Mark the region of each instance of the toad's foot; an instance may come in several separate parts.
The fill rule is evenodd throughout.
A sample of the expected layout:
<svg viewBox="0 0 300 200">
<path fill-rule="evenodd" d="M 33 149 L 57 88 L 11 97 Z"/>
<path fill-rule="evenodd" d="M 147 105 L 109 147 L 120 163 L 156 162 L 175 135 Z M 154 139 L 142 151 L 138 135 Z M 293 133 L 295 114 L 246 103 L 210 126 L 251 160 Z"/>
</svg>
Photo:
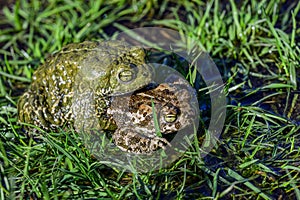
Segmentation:
<svg viewBox="0 0 300 200">
<path fill-rule="evenodd" d="M 159 137 L 151 134 L 144 134 L 146 133 L 140 134 L 141 130 L 137 132 L 137 131 L 138 130 L 133 127 L 125 127 L 119 129 L 114 133 L 113 138 L 115 143 L 121 150 L 137 154 L 150 154 L 160 148 L 165 149 L 165 145 L 171 146 L 171 144 L 164 138 Z"/>
</svg>

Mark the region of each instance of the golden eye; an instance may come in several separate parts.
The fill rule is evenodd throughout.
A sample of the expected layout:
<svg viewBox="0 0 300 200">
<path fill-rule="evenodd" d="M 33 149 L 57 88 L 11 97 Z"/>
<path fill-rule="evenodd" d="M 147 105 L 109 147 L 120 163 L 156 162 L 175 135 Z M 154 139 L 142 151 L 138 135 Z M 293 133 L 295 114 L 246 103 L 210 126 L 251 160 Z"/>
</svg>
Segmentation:
<svg viewBox="0 0 300 200">
<path fill-rule="evenodd" d="M 125 71 L 121 71 L 119 74 L 119 79 L 123 82 L 130 82 L 132 79 L 133 81 L 134 75 L 133 71 L 127 70 L 123 70 Z"/>
<path fill-rule="evenodd" d="M 166 114 L 165 116 L 164 114 L 164 119 L 167 123 L 171 123 L 176 121 L 177 117 L 177 115 L 175 114 Z"/>
</svg>

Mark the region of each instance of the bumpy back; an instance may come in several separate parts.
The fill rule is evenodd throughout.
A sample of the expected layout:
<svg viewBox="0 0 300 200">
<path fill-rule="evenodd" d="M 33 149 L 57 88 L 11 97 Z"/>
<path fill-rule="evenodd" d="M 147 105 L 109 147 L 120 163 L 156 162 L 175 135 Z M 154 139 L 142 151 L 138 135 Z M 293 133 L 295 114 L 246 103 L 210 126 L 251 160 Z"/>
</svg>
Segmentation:
<svg viewBox="0 0 300 200">
<path fill-rule="evenodd" d="M 56 129 L 65 125 L 69 125 L 73 124 L 75 119 L 83 122 L 85 117 L 90 118 L 95 118 L 95 112 L 98 111 L 99 120 L 101 120 L 101 115 L 105 115 L 106 105 L 101 103 L 102 108 L 96 108 L 95 97 L 105 102 L 109 101 L 110 96 L 131 92 L 148 84 L 152 78 L 152 68 L 145 64 L 144 56 L 144 52 L 141 48 L 128 46 L 126 43 L 117 41 L 108 41 L 104 42 L 85 42 L 77 44 L 71 44 L 64 47 L 61 51 L 54 54 L 46 60 L 44 64 L 37 69 L 33 76 L 31 85 L 18 102 L 18 114 L 20 122 L 36 125 L 44 129 Z M 83 115 L 77 112 L 78 110 L 82 111 L 86 111 L 89 115 Z M 84 100 L 81 98 L 89 98 Z"/>
</svg>

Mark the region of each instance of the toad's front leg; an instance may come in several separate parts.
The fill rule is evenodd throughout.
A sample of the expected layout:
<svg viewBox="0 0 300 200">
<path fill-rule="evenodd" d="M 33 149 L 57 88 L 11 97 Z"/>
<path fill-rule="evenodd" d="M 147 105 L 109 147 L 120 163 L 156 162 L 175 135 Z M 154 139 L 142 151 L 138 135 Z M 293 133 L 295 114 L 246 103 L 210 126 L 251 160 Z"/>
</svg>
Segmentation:
<svg viewBox="0 0 300 200">
<path fill-rule="evenodd" d="M 121 150 L 133 153 L 140 154 L 150 154 L 155 151 L 159 148 L 161 148 L 165 149 L 166 144 L 167 145 L 171 146 L 171 144 L 164 138 L 159 137 L 154 134 L 156 133 L 152 133 L 146 134 L 147 133 L 139 134 L 140 131 L 137 130 L 133 127 L 123 127 L 125 128 L 120 128 L 116 130 L 113 136 L 114 141 L 115 143 Z"/>
</svg>

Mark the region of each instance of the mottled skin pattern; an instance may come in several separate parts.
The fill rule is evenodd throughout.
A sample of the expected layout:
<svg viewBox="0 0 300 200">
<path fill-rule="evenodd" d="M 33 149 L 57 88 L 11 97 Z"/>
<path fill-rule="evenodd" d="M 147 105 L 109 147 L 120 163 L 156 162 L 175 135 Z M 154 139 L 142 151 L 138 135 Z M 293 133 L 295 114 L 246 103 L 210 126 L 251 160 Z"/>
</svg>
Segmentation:
<svg viewBox="0 0 300 200">
<path fill-rule="evenodd" d="M 165 138 L 157 136 L 154 123 L 153 112 L 153 108 L 155 109 L 160 131 L 162 135 L 174 133 L 192 124 L 197 115 L 196 109 L 192 107 L 193 94 L 187 87 L 187 83 L 182 82 L 178 83 L 163 83 L 155 87 L 143 89 L 134 93 L 130 97 L 129 95 L 113 97 L 111 106 L 108 110 L 108 113 L 112 115 L 118 126 L 118 128 L 113 135 L 114 142 L 118 147 L 124 151 L 140 154 L 150 154 L 159 148 L 165 148 L 165 146 L 170 144 Z M 151 106 L 153 102 L 154 107 Z"/>
<path fill-rule="evenodd" d="M 77 131 L 86 130 L 96 126 L 96 128 L 115 129 L 117 125 L 106 114 L 106 110 L 109 106 L 111 96 L 119 95 L 134 91 L 145 86 L 151 82 L 153 69 L 148 65 L 146 65 L 144 60 L 145 54 L 142 48 L 132 47 L 123 42 L 113 41 L 107 41 L 105 42 L 87 42 L 67 45 L 59 52 L 48 58 L 42 66 L 34 73 L 30 87 L 19 100 L 18 105 L 18 113 L 19 121 L 35 125 L 46 130 L 54 130 L 65 125 L 74 125 Z M 28 131 L 37 131 L 26 126 Z"/>
<path fill-rule="evenodd" d="M 152 102 L 156 112 L 160 130 L 163 135 L 176 132 L 190 124 L 196 115 L 190 103 L 191 95 L 187 88 L 187 84 L 181 81 L 168 84 L 148 85 L 152 80 L 153 68 L 145 64 L 145 53 L 141 48 L 131 47 L 122 42 L 110 41 L 107 42 L 86 42 L 78 44 L 71 44 L 65 47 L 59 52 L 48 58 L 42 66 L 37 69 L 33 76 L 33 80 L 28 90 L 20 99 L 18 103 L 18 111 L 19 121 L 37 126 L 45 130 L 56 130 L 65 126 L 73 126 L 77 132 L 91 133 L 92 129 L 113 131 L 113 138 L 117 146 L 126 152 L 141 153 L 150 153 L 171 144 L 165 139 L 157 136 L 153 120 Z M 25 127 L 28 133 L 37 132 L 36 128 Z M 123 96 L 135 91 L 132 96 Z"/>
</svg>

